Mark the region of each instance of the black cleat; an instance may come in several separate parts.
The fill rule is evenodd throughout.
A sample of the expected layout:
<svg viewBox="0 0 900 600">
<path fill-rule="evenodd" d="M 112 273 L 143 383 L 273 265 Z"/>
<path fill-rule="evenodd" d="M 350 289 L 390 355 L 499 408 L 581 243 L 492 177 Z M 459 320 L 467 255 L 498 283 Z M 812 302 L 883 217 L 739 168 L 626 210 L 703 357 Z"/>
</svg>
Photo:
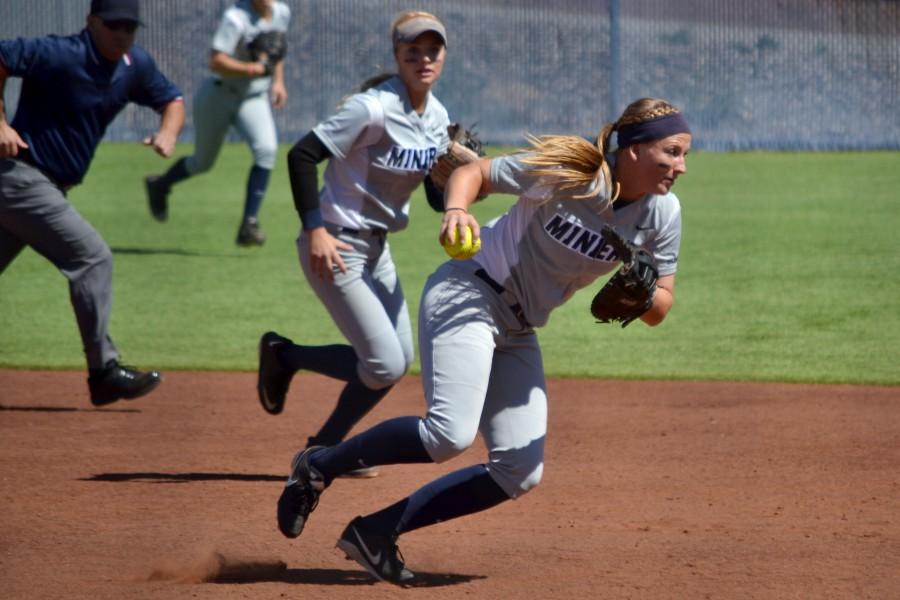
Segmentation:
<svg viewBox="0 0 900 600">
<path fill-rule="evenodd" d="M 265 411 L 273 415 L 280 414 L 283 410 L 289 386 L 294 373 L 283 366 L 278 357 L 279 350 L 287 344 L 292 344 L 292 341 L 279 335 L 273 331 L 269 331 L 261 336 L 259 344 L 259 358 L 257 390 L 260 402 Z"/>
<path fill-rule="evenodd" d="M 316 507 L 321 493 L 325 488 L 323 476 L 313 467 L 309 463 L 309 459 L 312 454 L 325 448 L 321 446 L 313 446 L 297 453 L 292 461 L 292 472 L 277 503 L 277 516 L 278 528 L 285 537 L 296 538 L 301 534 L 309 515 Z"/>
<path fill-rule="evenodd" d="M 410 584 L 415 578 L 415 574 L 406 568 L 398 547 L 396 543 L 397 537 L 381 535 L 365 529 L 361 517 L 355 517 L 345 529 L 337 543 L 337 547 L 343 550 L 349 559 L 354 560 L 366 569 L 376 579 L 402 586 Z"/>
<path fill-rule="evenodd" d="M 264 244 L 267 238 L 260 228 L 257 218 L 249 217 L 241 223 L 236 240 L 236 244 L 240 246 L 260 246 Z"/>
<path fill-rule="evenodd" d="M 157 221 L 162 222 L 167 221 L 168 213 L 168 204 L 167 199 L 170 188 L 164 184 L 160 175 L 150 175 L 145 177 L 145 186 L 148 198 L 149 208 L 152 215 Z"/>
<path fill-rule="evenodd" d="M 110 361 L 106 368 L 91 371 L 88 380 L 91 401 L 94 406 L 104 406 L 112 403 L 120 399 L 134 399 L 145 395 L 155 389 L 162 379 L 161 373 L 154 371 L 143 372 L 129 366 L 122 365 L 115 361 Z"/>
</svg>

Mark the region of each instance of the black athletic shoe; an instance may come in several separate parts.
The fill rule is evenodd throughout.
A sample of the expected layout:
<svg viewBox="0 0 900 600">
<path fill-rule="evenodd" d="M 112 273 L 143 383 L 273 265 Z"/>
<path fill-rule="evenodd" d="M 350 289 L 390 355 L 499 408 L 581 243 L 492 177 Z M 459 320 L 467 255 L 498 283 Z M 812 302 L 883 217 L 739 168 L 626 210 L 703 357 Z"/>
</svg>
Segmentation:
<svg viewBox="0 0 900 600">
<path fill-rule="evenodd" d="M 92 405 L 97 406 L 104 406 L 112 403 L 120 399 L 134 399 L 145 395 L 152 391 L 162 380 L 161 374 L 156 371 L 143 372 L 129 366 L 122 365 L 115 361 L 111 361 L 105 369 L 90 371 L 88 382 Z"/>
<path fill-rule="evenodd" d="M 170 189 L 162 181 L 162 176 L 158 175 L 150 175 L 145 178 L 145 185 L 148 198 L 149 208 L 152 215 L 158 222 L 166 222 L 168 214 L 167 211 L 168 206 L 167 199 Z"/>
<path fill-rule="evenodd" d="M 415 578 L 415 574 L 406 568 L 398 547 L 396 543 L 396 536 L 385 536 L 368 531 L 364 528 L 361 517 L 355 517 L 345 529 L 337 543 L 337 547 L 343 550 L 349 559 L 354 560 L 364 567 L 371 575 L 379 580 L 403 586 L 410 584 Z"/>
<path fill-rule="evenodd" d="M 257 218 L 249 217 L 242 222 L 236 240 L 236 244 L 240 246 L 260 246 L 264 244 L 267 238 L 260 228 Z"/>
<path fill-rule="evenodd" d="M 292 472 L 277 503 L 277 514 L 278 528 L 285 537 L 296 538 L 301 534 L 309 515 L 317 506 L 320 494 L 324 489 L 324 479 L 320 473 L 309 464 L 309 459 L 312 454 L 325 448 L 321 446 L 313 446 L 297 453 L 292 461 Z"/>
<path fill-rule="evenodd" d="M 257 389 L 260 402 L 265 411 L 273 415 L 280 414 L 283 410 L 289 386 L 294 373 L 283 366 L 278 357 L 279 350 L 287 344 L 292 344 L 291 340 L 279 335 L 272 330 L 262 335 L 259 344 L 259 360 Z"/>
</svg>

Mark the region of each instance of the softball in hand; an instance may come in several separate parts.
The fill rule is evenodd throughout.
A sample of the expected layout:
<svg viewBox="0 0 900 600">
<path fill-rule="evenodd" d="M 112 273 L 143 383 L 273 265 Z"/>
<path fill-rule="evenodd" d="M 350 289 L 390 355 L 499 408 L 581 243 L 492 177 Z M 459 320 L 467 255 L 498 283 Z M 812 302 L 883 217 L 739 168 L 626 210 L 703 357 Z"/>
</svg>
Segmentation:
<svg viewBox="0 0 900 600">
<path fill-rule="evenodd" d="M 448 256 L 454 259 L 463 260 L 470 258 L 479 252 L 481 245 L 481 239 L 473 240 L 473 233 L 471 228 L 467 225 L 464 229 L 464 235 L 460 235 L 458 230 L 453 243 L 451 243 L 447 235 L 442 244 L 444 249 Z"/>
</svg>

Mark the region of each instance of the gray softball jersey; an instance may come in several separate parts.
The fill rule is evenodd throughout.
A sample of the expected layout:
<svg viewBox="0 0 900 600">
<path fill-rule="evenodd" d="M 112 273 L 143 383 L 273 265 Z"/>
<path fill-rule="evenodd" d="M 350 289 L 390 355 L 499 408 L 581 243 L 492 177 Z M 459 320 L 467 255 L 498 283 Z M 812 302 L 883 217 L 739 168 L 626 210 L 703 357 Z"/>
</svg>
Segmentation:
<svg viewBox="0 0 900 600">
<path fill-rule="evenodd" d="M 383 229 L 392 232 L 402 230 L 409 224 L 409 197 L 430 170 L 436 158 L 445 152 L 449 144 L 447 130 L 449 120 L 446 108 L 429 92 L 424 112 L 420 115 L 412 107 L 404 83 L 396 76 L 364 92 L 349 96 L 333 116 L 312 130 L 337 160 L 330 160 L 325 172 L 324 185 L 320 193 L 320 206 L 324 220 L 339 226 L 357 230 Z"/>
<path fill-rule="evenodd" d="M 546 324 L 551 311 L 565 302 L 576 292 L 617 267 L 619 259 L 600 233 L 604 224 L 610 223 L 624 236 L 652 253 L 661 276 L 676 273 L 681 234 L 681 214 L 679 201 L 673 193 L 650 195 L 637 202 L 614 204 L 615 208 L 604 206 L 610 194 L 608 189 L 602 189 L 596 198 L 584 201 L 574 198 L 579 192 L 564 194 L 553 191 L 547 179 L 527 173 L 529 166 L 522 162 L 523 154 L 493 159 L 489 178 L 495 192 L 518 195 L 520 200 L 507 212 L 481 229 L 482 250 L 473 258 L 494 280 L 502 284 L 518 301 L 528 322 L 536 327 Z"/>
<path fill-rule="evenodd" d="M 274 2 L 271 20 L 262 19 L 253 9 L 250 0 L 242 0 L 224 11 L 222 19 L 212 41 L 212 49 L 229 55 L 238 60 L 247 62 L 252 60 L 248 46 L 260 33 L 271 31 L 287 32 L 291 16 L 290 9 L 284 2 Z M 271 77 L 250 77 L 233 75 L 235 76 L 219 76 L 225 86 L 235 93 L 241 96 L 260 94 L 267 91 L 271 84 Z"/>
</svg>

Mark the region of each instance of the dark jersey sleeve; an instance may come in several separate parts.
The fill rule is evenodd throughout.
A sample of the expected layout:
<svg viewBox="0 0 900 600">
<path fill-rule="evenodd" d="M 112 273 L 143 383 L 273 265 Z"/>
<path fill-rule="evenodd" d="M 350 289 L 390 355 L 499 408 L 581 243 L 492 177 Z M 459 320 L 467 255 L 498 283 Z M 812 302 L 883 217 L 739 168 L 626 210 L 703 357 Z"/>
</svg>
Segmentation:
<svg viewBox="0 0 900 600">
<path fill-rule="evenodd" d="M 427 175 L 424 180 L 424 187 L 426 195 L 426 199 L 430 207 L 437 212 L 444 212 L 444 193 L 432 182 L 430 175 Z"/>
<path fill-rule="evenodd" d="M 318 177 L 317 164 L 329 158 L 333 155 L 314 132 L 310 132 L 292 147 L 287 156 L 289 176 L 295 206 L 305 230 L 309 230 L 322 226 L 323 221 L 319 207 L 318 194 Z"/>
<path fill-rule="evenodd" d="M 161 73 L 152 57 L 139 46 L 133 46 L 130 53 L 135 67 L 139 70 L 138 84 L 133 90 L 130 100 L 140 105 L 149 107 L 157 111 L 161 110 L 168 104 L 174 100 L 182 98 L 182 94 L 179 88 L 170 81 Z"/>
<path fill-rule="evenodd" d="M 22 77 L 31 76 L 44 65 L 40 64 L 55 55 L 51 48 L 57 39 L 54 35 L 43 38 L 20 38 L 0 41 L 0 60 L 9 76 Z"/>
</svg>

